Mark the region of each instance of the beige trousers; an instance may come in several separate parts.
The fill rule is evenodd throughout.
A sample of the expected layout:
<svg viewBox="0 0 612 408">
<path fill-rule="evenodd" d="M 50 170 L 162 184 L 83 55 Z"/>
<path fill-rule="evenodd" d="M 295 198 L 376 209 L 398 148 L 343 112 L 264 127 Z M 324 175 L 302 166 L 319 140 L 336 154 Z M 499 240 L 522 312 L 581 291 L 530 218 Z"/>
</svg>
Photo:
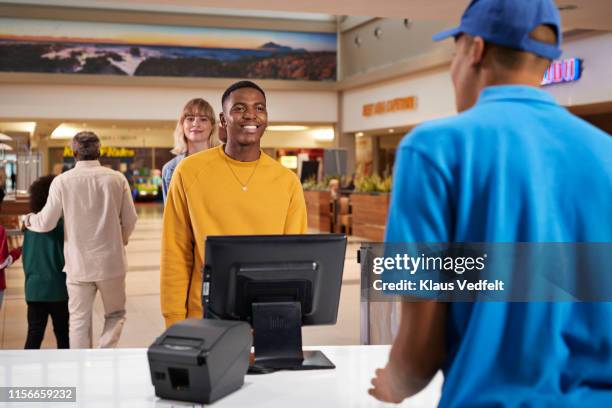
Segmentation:
<svg viewBox="0 0 612 408">
<path fill-rule="evenodd" d="M 100 292 L 104 309 L 104 326 L 97 348 L 112 348 L 117 345 L 126 319 L 125 314 L 126 293 L 125 288 L 125 277 L 93 282 L 80 282 L 68 281 L 67 286 L 69 297 L 69 330 L 70 348 L 93 348 L 92 329 L 92 313 L 96 292 Z"/>
</svg>

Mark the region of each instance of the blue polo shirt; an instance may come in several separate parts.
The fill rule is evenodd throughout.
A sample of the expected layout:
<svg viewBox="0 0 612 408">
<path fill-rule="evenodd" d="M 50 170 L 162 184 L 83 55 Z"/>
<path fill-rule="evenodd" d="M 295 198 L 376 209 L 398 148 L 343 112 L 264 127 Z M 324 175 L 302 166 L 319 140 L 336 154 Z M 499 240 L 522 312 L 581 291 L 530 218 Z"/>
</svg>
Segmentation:
<svg viewBox="0 0 612 408">
<path fill-rule="evenodd" d="M 569 113 L 544 91 L 528 86 L 496 86 L 484 89 L 475 107 L 456 116 L 422 124 L 405 137 L 398 148 L 386 238 L 387 242 L 612 242 L 612 137 Z M 443 369 L 445 377 L 440 407 L 473 407 L 612 406 L 612 303 L 520 303 L 478 302 L 474 303 L 450 303 L 447 321 L 447 363 Z"/>
</svg>

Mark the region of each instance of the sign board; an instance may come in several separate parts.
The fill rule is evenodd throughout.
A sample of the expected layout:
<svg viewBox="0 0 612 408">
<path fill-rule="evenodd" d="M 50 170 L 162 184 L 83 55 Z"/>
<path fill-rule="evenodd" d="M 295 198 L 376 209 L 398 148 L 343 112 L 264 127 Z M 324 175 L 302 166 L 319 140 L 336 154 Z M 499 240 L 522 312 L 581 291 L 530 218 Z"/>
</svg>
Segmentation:
<svg viewBox="0 0 612 408">
<path fill-rule="evenodd" d="M 396 98 L 391 100 L 368 104 L 363 105 L 362 116 L 367 117 L 375 115 L 379 115 L 387 113 L 400 111 L 407 110 L 416 110 L 417 100 L 416 96 L 410 96 L 408 97 Z"/>
<path fill-rule="evenodd" d="M 577 58 L 568 59 L 553 61 L 551 65 L 544 75 L 541 85 L 547 85 L 560 83 L 577 81 L 580 77 L 582 72 L 582 60 Z"/>
<path fill-rule="evenodd" d="M 121 148 L 106 146 L 102 146 L 100 149 L 101 157 L 120 158 L 130 158 L 135 156 L 135 152 L 133 149 Z M 73 150 L 68 146 L 64 147 L 63 157 L 73 157 Z"/>
</svg>

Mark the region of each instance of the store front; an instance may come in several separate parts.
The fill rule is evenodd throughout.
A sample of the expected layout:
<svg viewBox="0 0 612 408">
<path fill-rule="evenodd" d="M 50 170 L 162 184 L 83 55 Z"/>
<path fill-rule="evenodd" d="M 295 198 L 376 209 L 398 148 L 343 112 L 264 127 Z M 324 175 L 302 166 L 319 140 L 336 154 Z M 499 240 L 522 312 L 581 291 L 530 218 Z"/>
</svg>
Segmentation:
<svg viewBox="0 0 612 408">
<path fill-rule="evenodd" d="M 161 170 L 162 166 L 174 156 L 170 152 L 173 146 L 173 132 L 182 106 L 193 97 L 200 97 L 213 102 L 214 111 L 219 114 L 221 96 L 225 88 L 231 81 L 211 80 L 197 80 L 204 84 L 208 82 L 214 84 L 215 88 L 202 88 L 195 92 L 189 88 L 154 85 L 148 86 L 121 86 L 110 84 L 101 92 L 92 86 L 76 83 L 63 83 L 68 79 L 64 78 L 59 84 L 44 84 L 44 93 L 38 83 L 4 84 L 1 93 L 4 98 L 15 101 L 2 112 L 2 116 L 30 122 L 34 125 L 28 136 L 30 140 L 29 149 L 41 154 L 42 174 L 59 173 L 66 167 L 70 167 L 70 159 L 64 159 L 64 149 L 77 131 L 91 130 L 99 136 L 103 146 L 133 150 L 133 158 L 105 157 L 103 163 L 121 172 L 126 166 L 147 177 Z M 291 149 L 300 153 L 302 149 L 330 149 L 336 145 L 335 128 L 338 116 L 338 95 L 328 84 L 301 84 L 294 89 L 287 89 L 287 85 L 263 81 L 258 81 L 266 91 L 270 126 L 262 140 L 262 147 L 266 153 L 279 160 L 284 154 L 277 154 L 278 149 Z M 309 160 L 316 160 L 317 154 L 309 154 Z M 32 119 L 31 112 L 39 112 L 39 116 Z M 293 163 L 287 163 L 297 172 Z M 27 104 L 28 110 L 22 109 Z M 287 129 L 288 124 L 294 127 Z"/>
<path fill-rule="evenodd" d="M 102 166 L 121 172 L 127 178 L 134 199 L 138 201 L 161 200 L 161 168 L 172 156 L 167 148 L 157 148 L 153 147 L 141 148 L 118 147 L 102 145 L 101 150 L 100 162 Z M 54 174 L 58 174 L 74 167 L 75 161 L 72 150 L 69 146 L 62 147 L 52 147 L 48 149 L 49 164 Z"/>
<path fill-rule="evenodd" d="M 136 200 L 161 199 L 161 191 L 158 187 L 161 183 L 160 175 L 164 164 L 171 160 L 174 156 L 171 152 L 173 145 L 173 121 L 155 123 L 136 121 L 121 121 L 117 124 L 107 121 L 91 121 L 87 123 L 68 123 L 59 125 L 52 133 L 50 137 L 38 142 L 38 148 L 43 152 L 46 159 L 46 172 L 54 174 L 59 174 L 73 167 L 75 162 L 70 145 L 71 136 L 81 130 L 91 130 L 101 138 L 101 164 L 124 174 L 130 183 Z M 262 140 L 262 149 L 269 155 L 294 172 L 300 177 L 319 177 L 323 174 L 326 154 L 334 145 L 334 125 L 303 125 L 270 125 Z"/>
<path fill-rule="evenodd" d="M 563 49 L 564 53 L 559 61 L 551 67 L 544 89 L 551 93 L 561 105 L 565 106 L 575 114 L 606 132 L 612 135 L 612 84 L 609 80 L 609 74 L 612 70 L 612 60 L 608 54 L 601 51 L 612 48 L 612 34 L 600 34 L 588 33 L 571 39 L 565 43 Z"/>
<path fill-rule="evenodd" d="M 343 95 L 343 130 L 355 137 L 355 157 L 357 174 L 368 176 L 377 175 L 381 177 L 389 176 L 392 172 L 396 148 L 403 136 L 415 126 L 424 121 L 451 115 L 455 113 L 453 88 L 447 68 L 443 67 L 397 79 L 372 86 L 346 91 Z"/>
<path fill-rule="evenodd" d="M 341 190 L 338 208 L 331 219 L 338 230 L 347 231 L 361 238 L 372 241 L 383 241 L 392 181 L 391 177 L 397 148 L 402 138 L 415 126 L 425 121 L 455 114 L 453 87 L 446 67 L 439 67 L 374 85 L 344 91 L 342 97 L 342 127 L 344 134 L 354 138 L 355 174 L 351 190 Z M 342 199 L 346 200 L 346 204 L 342 205 Z"/>
<path fill-rule="evenodd" d="M 455 98 L 448 67 L 448 65 L 379 84 L 345 91 L 343 95 L 343 131 L 355 137 L 356 172 L 366 175 L 377 174 L 381 177 L 390 173 L 394 160 L 394 151 L 405 133 L 422 122 L 455 114 Z M 563 46 L 564 53 L 560 59 L 552 64 L 542 80 L 543 89 L 551 93 L 560 104 L 579 116 L 608 133 L 612 133 L 612 82 L 607 80 L 612 69 L 612 59 L 603 50 L 612 48 L 612 34 L 597 32 L 569 35 Z"/>
</svg>

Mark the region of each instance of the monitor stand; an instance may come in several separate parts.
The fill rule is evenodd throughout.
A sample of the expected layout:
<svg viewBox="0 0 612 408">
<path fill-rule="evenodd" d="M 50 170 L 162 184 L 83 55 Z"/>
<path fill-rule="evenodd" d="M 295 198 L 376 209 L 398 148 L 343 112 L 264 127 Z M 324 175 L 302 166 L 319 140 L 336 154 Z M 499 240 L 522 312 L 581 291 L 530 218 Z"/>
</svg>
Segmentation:
<svg viewBox="0 0 612 408">
<path fill-rule="evenodd" d="M 323 369 L 332 369 L 336 366 L 320 351 L 303 351 L 301 330 L 302 316 L 300 302 L 273 302 L 269 303 L 253 303 L 252 308 L 255 356 L 254 367 L 256 372 L 258 368 L 271 371 L 278 370 L 300 370 Z"/>
</svg>

